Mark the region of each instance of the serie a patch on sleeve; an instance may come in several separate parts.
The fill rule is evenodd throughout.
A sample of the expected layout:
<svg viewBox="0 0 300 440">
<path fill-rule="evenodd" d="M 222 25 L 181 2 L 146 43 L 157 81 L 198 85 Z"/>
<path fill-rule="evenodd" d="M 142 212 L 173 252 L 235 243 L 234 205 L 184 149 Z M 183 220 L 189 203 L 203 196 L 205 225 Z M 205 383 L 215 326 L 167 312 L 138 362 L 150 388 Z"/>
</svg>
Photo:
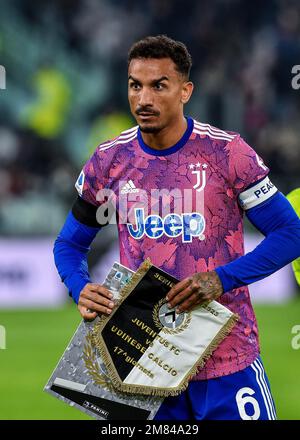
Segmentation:
<svg viewBox="0 0 300 440">
<path fill-rule="evenodd" d="M 190 379 L 204 364 L 225 337 L 229 334 L 239 317 L 224 306 L 215 301 L 205 305 L 197 307 L 190 312 L 177 314 L 175 309 L 169 309 L 165 298 L 168 291 L 178 281 L 169 274 L 152 265 L 151 260 L 146 259 L 121 292 L 121 300 L 110 316 L 102 316 L 94 328 L 91 340 L 94 348 L 101 356 L 114 386 L 118 390 L 127 393 L 162 396 L 175 395 L 183 391 L 187 386 Z M 87 363 L 87 370 L 91 369 L 91 365 Z"/>
<path fill-rule="evenodd" d="M 245 210 L 247 210 L 256 206 L 265 201 L 275 194 L 277 190 L 276 186 L 271 182 L 268 176 L 267 176 L 258 183 L 254 185 L 248 189 L 239 194 L 239 198 L 238 198 L 240 206 Z"/>
<path fill-rule="evenodd" d="M 75 184 L 75 187 L 79 195 L 82 196 L 83 189 L 84 185 L 85 177 L 84 171 L 82 170 Z"/>
</svg>

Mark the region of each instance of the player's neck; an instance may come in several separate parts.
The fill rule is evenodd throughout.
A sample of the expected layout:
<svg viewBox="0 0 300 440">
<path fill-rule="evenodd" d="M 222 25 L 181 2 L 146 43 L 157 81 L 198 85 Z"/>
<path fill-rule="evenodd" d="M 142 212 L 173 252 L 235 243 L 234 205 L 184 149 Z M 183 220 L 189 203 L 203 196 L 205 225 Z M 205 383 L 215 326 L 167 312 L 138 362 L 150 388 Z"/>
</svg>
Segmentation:
<svg viewBox="0 0 300 440">
<path fill-rule="evenodd" d="M 142 132 L 142 137 L 145 144 L 154 149 L 161 150 L 169 148 L 176 144 L 180 140 L 184 134 L 187 128 L 187 122 L 184 116 L 182 116 L 166 127 L 157 133 L 148 133 Z"/>
</svg>

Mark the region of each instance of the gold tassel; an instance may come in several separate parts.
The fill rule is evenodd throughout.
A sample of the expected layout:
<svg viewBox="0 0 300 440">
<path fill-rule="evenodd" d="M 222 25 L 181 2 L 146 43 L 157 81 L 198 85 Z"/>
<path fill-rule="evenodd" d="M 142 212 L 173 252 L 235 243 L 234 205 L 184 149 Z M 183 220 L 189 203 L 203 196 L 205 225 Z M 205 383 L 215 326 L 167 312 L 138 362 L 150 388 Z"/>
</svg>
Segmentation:
<svg viewBox="0 0 300 440">
<path fill-rule="evenodd" d="M 114 314 L 118 308 L 117 306 L 109 316 L 102 315 L 97 323 L 94 327 L 92 331 L 92 339 L 94 347 L 98 350 L 109 373 L 111 377 L 110 378 L 115 388 L 121 391 L 126 391 L 120 383 L 120 379 L 109 353 L 105 348 L 105 344 L 102 338 L 101 333 L 107 322 Z M 131 277 L 129 281 L 123 288 L 120 293 L 119 306 L 134 289 L 147 272 L 152 266 L 150 258 L 148 258 L 143 261 L 135 273 Z M 131 386 L 128 386 L 128 392 L 133 393 L 134 391 Z M 142 394 L 146 394 L 144 393 L 141 391 Z"/>
<path fill-rule="evenodd" d="M 197 373 L 198 369 L 203 368 L 206 362 L 213 352 L 219 345 L 222 340 L 229 334 L 239 319 L 239 315 L 233 314 L 225 325 L 217 334 L 211 342 L 198 360 L 190 370 L 181 383 L 176 387 L 172 389 L 166 389 L 155 387 L 144 386 L 138 385 L 131 385 L 122 383 L 117 375 L 113 374 L 112 381 L 115 387 L 120 391 L 132 393 L 156 396 L 164 397 L 171 396 L 176 396 L 183 392 L 187 388 L 190 381 L 193 376 Z"/>
<path fill-rule="evenodd" d="M 109 316 L 102 315 L 97 323 L 94 327 L 92 333 L 92 339 L 94 347 L 98 350 L 110 375 L 110 378 L 113 385 L 118 391 L 130 393 L 164 397 L 178 395 L 186 389 L 191 378 L 197 373 L 198 369 L 203 368 L 207 360 L 220 343 L 231 331 L 239 318 L 238 314 L 233 314 L 225 325 L 217 334 L 197 361 L 186 375 L 180 384 L 176 387 L 171 389 L 169 388 L 153 387 L 138 385 L 125 384 L 121 381 L 117 371 L 114 366 L 113 362 L 109 353 L 105 348 L 105 344 L 102 338 L 101 333 L 107 322 L 117 310 L 117 306 Z M 140 266 L 130 279 L 127 285 L 124 286 L 120 293 L 120 303 L 125 300 L 132 291 L 151 267 L 152 265 L 151 261 L 148 257 Z"/>
<path fill-rule="evenodd" d="M 219 345 L 222 340 L 229 334 L 239 319 L 238 314 L 233 314 L 223 328 L 219 331 L 198 360 L 186 375 L 182 382 L 177 387 L 164 389 L 159 387 L 153 387 L 137 385 L 124 384 L 120 379 L 109 354 L 105 349 L 99 333 L 93 337 L 94 342 L 101 355 L 109 373 L 110 373 L 110 378 L 115 388 L 119 391 L 123 392 L 163 397 L 172 396 L 177 396 L 187 388 L 192 377 L 195 376 L 198 370 L 204 367 L 205 363 Z"/>
<path fill-rule="evenodd" d="M 204 367 L 206 362 L 213 352 L 219 345 L 225 337 L 229 335 L 233 328 L 239 320 L 239 314 L 233 314 L 226 323 L 224 327 L 222 327 L 203 353 L 198 361 L 190 371 L 189 373 L 188 381 L 195 375 L 196 375 L 198 370 Z"/>
</svg>

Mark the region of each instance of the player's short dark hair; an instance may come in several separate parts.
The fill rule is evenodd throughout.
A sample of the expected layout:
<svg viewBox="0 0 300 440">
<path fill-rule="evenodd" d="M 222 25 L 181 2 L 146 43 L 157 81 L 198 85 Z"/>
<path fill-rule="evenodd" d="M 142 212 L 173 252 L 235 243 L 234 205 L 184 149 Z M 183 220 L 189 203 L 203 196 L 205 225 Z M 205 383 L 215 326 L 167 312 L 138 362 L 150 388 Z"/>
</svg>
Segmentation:
<svg viewBox="0 0 300 440">
<path fill-rule="evenodd" d="M 186 47 L 182 42 L 173 40 L 165 35 L 159 35 L 157 36 L 148 36 L 134 43 L 128 53 L 128 65 L 130 64 L 131 60 L 139 58 L 152 58 L 156 59 L 169 58 L 173 61 L 176 66 L 176 68 L 187 80 L 189 77 L 192 64 L 192 58 Z"/>
</svg>

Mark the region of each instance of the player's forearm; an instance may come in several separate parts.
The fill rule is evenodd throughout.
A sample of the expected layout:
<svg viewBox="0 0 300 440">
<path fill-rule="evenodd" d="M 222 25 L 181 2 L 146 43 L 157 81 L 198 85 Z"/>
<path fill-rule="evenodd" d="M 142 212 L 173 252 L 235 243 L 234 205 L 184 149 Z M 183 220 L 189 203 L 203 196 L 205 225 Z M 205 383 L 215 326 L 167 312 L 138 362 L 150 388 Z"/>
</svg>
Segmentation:
<svg viewBox="0 0 300 440">
<path fill-rule="evenodd" d="M 90 282 L 90 278 L 88 270 L 87 255 L 90 248 L 90 245 L 100 228 L 93 228 L 82 224 L 76 220 L 72 213 L 69 214 L 63 227 L 55 242 L 53 251 L 56 266 L 62 281 L 64 282 L 75 302 L 78 303 L 78 299 L 81 291 L 86 284 Z"/>
<path fill-rule="evenodd" d="M 54 245 L 54 256 L 56 267 L 61 278 L 75 302 L 78 303 L 79 295 L 86 283 L 90 282 L 90 277 L 88 272 L 87 259 L 86 254 L 85 254 L 77 249 L 69 242 L 60 237 L 58 237 Z"/>
<path fill-rule="evenodd" d="M 257 228 L 267 236 L 254 250 L 232 262 L 216 269 L 223 286 L 224 292 L 258 281 L 270 275 L 295 259 L 300 255 L 300 221 L 292 208 L 286 199 L 282 195 L 278 194 L 269 202 L 263 207 L 258 208 L 249 213 L 248 217 Z"/>
</svg>

